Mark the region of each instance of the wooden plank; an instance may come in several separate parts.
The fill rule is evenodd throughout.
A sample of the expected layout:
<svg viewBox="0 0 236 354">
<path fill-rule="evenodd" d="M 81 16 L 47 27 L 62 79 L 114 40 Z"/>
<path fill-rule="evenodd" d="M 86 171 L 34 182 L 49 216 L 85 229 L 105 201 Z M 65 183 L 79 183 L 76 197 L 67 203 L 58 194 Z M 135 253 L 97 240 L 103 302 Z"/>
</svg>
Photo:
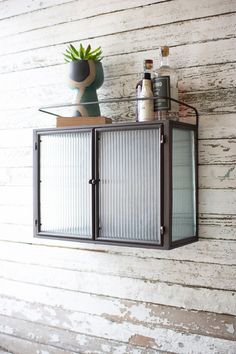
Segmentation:
<svg viewBox="0 0 236 354">
<path fill-rule="evenodd" d="M 193 91 L 205 91 L 213 89 L 222 89 L 235 87 L 236 82 L 233 78 L 236 67 L 236 63 L 225 63 L 227 64 L 215 65 L 204 65 L 204 66 L 179 69 L 178 74 L 180 79 L 179 84 L 180 92 Z M 5 92 L 22 90 L 27 88 L 37 86 L 38 88 L 53 85 L 68 86 L 68 67 L 64 65 L 57 65 L 47 67 L 16 72 L 6 73 L 2 76 L 2 91 Z M 124 70 L 123 74 L 117 77 L 111 78 L 105 78 L 102 91 L 107 90 L 109 86 L 111 89 L 110 95 L 115 97 L 115 91 L 119 91 L 123 84 L 125 90 L 123 94 L 129 96 L 134 90 L 135 84 L 139 79 L 139 74 L 129 73 Z"/>
<path fill-rule="evenodd" d="M 43 2 L 39 0 L 30 1 L 26 1 L 19 3 L 18 1 L 12 0 L 4 1 L 6 0 L 0 0 L 4 3 L 0 5 L 0 17 L 2 21 L 4 18 L 8 18 L 21 15 L 25 13 L 34 11 L 41 10 L 47 7 L 56 6 L 70 1 L 72 0 L 47 0 L 46 3 Z"/>
<path fill-rule="evenodd" d="M 3 246 L 0 263 L 2 267 L 0 274 L 10 279 L 20 280 L 18 281 L 40 282 L 49 281 L 48 286 L 55 282 L 60 282 L 60 271 L 62 279 L 65 274 L 64 278 L 71 279 L 70 285 L 77 275 L 76 270 L 80 271 L 81 277 L 90 276 L 86 273 L 95 273 L 115 276 L 126 277 L 137 279 L 141 278 L 144 280 L 166 282 L 166 278 L 169 282 L 179 284 L 231 290 L 235 280 L 235 267 L 233 264 L 227 265 L 214 264 L 214 269 L 211 263 L 196 262 L 189 260 L 184 263 L 180 261 L 161 259 L 161 255 L 156 259 L 136 259 L 136 257 L 121 255 L 115 256 L 105 252 L 99 253 L 94 256 L 93 252 L 90 253 L 81 251 L 76 253 L 77 258 L 75 259 L 72 253 L 72 259 L 55 257 L 53 251 L 44 250 L 45 256 L 44 265 L 42 269 L 41 253 L 35 251 L 39 248 L 30 248 L 30 254 L 27 253 L 28 248 L 9 245 L 6 247 Z M 43 278 L 45 267 L 48 267 L 48 274 L 53 274 L 46 280 Z M 150 266 L 155 270 L 151 275 L 149 271 Z M 22 269 L 19 274 L 17 268 L 19 265 Z M 107 264 L 111 267 L 107 270 Z M 35 280 L 34 274 L 38 274 Z M 122 264 L 119 268 L 117 264 Z M 91 274 L 91 277 L 95 276 Z"/>
<path fill-rule="evenodd" d="M 159 349 L 171 351 L 181 347 L 181 353 L 184 353 L 183 349 L 186 350 L 191 347 L 191 352 L 196 353 L 198 349 L 196 344 L 200 341 L 201 347 L 206 353 L 210 349 L 219 350 L 227 348 L 230 352 L 234 347 L 235 342 L 212 338 L 208 338 L 204 336 L 200 336 L 188 335 L 173 332 L 157 328 L 154 330 L 140 329 L 136 326 L 132 326 L 128 329 L 127 325 L 123 324 L 117 324 L 113 322 L 111 327 L 125 329 L 125 334 L 121 335 L 122 331 L 120 330 L 116 337 L 122 337 L 123 341 L 126 339 L 126 343 L 130 343 L 130 349 L 132 349 L 132 344 L 143 350 L 152 349 Z M 64 331 L 57 328 L 48 327 L 18 319 L 10 319 L 1 315 L 1 323 L 0 327 L 3 333 L 11 336 L 25 338 L 31 341 L 33 340 L 38 343 L 41 343 L 61 349 L 65 349 L 71 352 L 86 351 L 89 349 L 93 352 L 95 347 L 90 344 L 90 348 L 85 347 L 85 344 L 82 338 L 87 342 L 88 338 L 81 334 L 77 335 L 77 331 Z M 100 342 L 102 338 L 98 338 L 98 342 L 96 347 L 96 353 L 104 353 L 103 349 L 104 345 Z M 105 352 L 107 352 L 111 347 L 112 342 L 109 342 L 109 334 L 105 333 L 108 343 Z M 168 338 L 164 338 L 165 334 L 171 335 L 175 339 L 174 344 L 169 342 Z M 103 323 L 103 332 L 105 328 L 105 321 L 99 321 Z M 113 349 L 117 349 L 117 342 L 113 342 L 115 345 Z M 128 349 L 124 343 L 122 347 L 124 349 Z M 179 346 L 179 340 L 181 339 L 182 346 Z M 114 338 L 115 334 L 112 329 L 112 335 Z M 192 341 L 192 346 L 190 346 L 190 341 Z M 85 328 L 84 324 L 80 327 Z M 94 322 L 98 322 L 95 318 Z M 29 327 L 31 328 L 29 333 Z M 93 332 L 97 332 L 95 329 Z M 160 339 L 162 340 L 160 345 Z"/>
<path fill-rule="evenodd" d="M 232 165 L 207 165 L 199 166 L 199 188 L 204 189 L 235 189 L 236 187 L 236 168 L 235 164 L 230 164 Z"/>
<path fill-rule="evenodd" d="M 235 101 L 234 99 L 236 92 L 236 88 L 229 89 L 213 90 L 210 91 L 200 92 L 184 93 L 180 94 L 180 100 L 184 101 L 184 102 L 197 108 L 200 114 L 205 113 L 209 114 L 210 113 L 214 114 L 219 113 L 232 113 L 236 111 Z"/>
<path fill-rule="evenodd" d="M 225 348 L 231 349 L 233 344 L 234 346 L 236 341 L 231 341 L 204 336 L 178 332 L 173 330 L 160 327 L 156 325 L 152 326 L 147 326 L 142 323 L 135 323 L 133 324 L 128 321 L 122 320 L 116 317 L 111 316 L 112 309 L 116 303 L 117 304 L 116 313 L 121 313 L 124 307 L 118 305 L 116 299 L 112 299 L 110 307 L 103 307 L 108 306 L 106 297 L 100 298 L 101 302 L 97 297 L 86 298 L 88 302 L 82 313 L 78 311 L 78 307 L 81 307 L 81 302 L 73 302 L 79 300 L 78 295 L 76 292 L 72 303 L 70 300 L 70 307 L 69 311 L 73 312 L 71 316 L 69 316 L 70 322 L 70 326 L 77 322 L 77 327 L 81 333 L 87 334 L 89 330 L 90 335 L 126 342 L 130 342 L 134 344 L 134 335 L 143 336 L 153 338 L 151 342 L 152 347 L 158 343 L 161 345 L 160 350 L 176 350 L 176 348 L 171 345 L 180 342 L 184 343 L 185 350 L 190 347 L 197 352 L 200 342 L 201 348 L 208 350 L 211 346 L 216 349 Z M 59 291 L 61 295 L 53 298 L 51 298 L 51 303 L 54 302 L 54 309 L 52 309 L 54 319 L 54 323 L 59 320 L 67 326 L 67 320 L 56 317 L 57 304 L 61 301 L 58 299 L 63 297 L 63 305 L 62 309 L 65 309 L 65 305 L 69 299 L 67 295 L 63 294 L 62 290 Z M 100 315 L 96 316 L 91 314 L 91 311 L 98 310 L 98 304 L 100 309 Z M 127 310 L 132 313 L 139 310 L 136 305 L 135 308 Z M 50 289 L 51 296 L 55 296 L 56 289 Z M 87 309 L 90 304 L 90 312 L 87 314 L 84 313 Z M 39 291 L 38 295 L 42 295 L 42 287 Z M 41 298 L 39 303 L 43 303 L 43 298 Z M 170 336 L 174 341 L 169 341 Z M 229 331 L 233 329 L 229 326 Z M 96 300 L 96 305 L 95 307 L 94 300 Z M 109 315 L 106 317 L 107 310 Z M 31 295 L 34 297 L 34 291 Z M 123 303 L 127 302 L 123 299 Z M 18 286 L 14 289 L 17 290 Z M 28 285 L 26 285 L 28 291 Z"/>
<path fill-rule="evenodd" d="M 5 350 L 10 351 L 14 351 L 14 354 L 17 347 L 18 354 L 19 353 L 30 354 L 34 353 L 51 354 L 74 354 L 77 352 L 68 352 L 67 350 L 63 350 L 58 348 L 53 348 L 52 346 L 44 345 L 40 343 L 35 343 L 28 340 L 23 339 L 14 337 L 14 336 L 7 334 L 0 333 L 0 341 Z"/>
<path fill-rule="evenodd" d="M 40 94 L 41 106 L 57 104 L 60 102 L 73 102 L 75 97 L 75 92 L 69 89 L 65 83 L 59 84 L 52 83 L 48 86 L 34 87 L 28 88 L 24 88 L 14 91 L 14 95 L 16 100 L 14 107 L 18 109 L 33 107 L 38 107 L 38 98 Z M 215 88 L 212 90 L 200 91 L 180 93 L 180 99 L 196 107 L 200 113 L 208 114 L 229 113 L 236 112 L 234 98 L 236 88 L 223 89 L 217 90 Z M 134 95 L 134 89 L 136 81 L 133 76 L 133 81 L 130 77 L 125 80 L 130 82 L 126 86 L 124 81 L 125 92 L 119 80 L 117 84 L 119 87 L 111 85 L 111 81 L 105 82 L 99 91 L 99 97 L 102 98 L 120 97 Z M 105 106 L 106 110 L 104 115 L 107 116 L 115 117 L 119 120 L 130 118 L 124 111 L 128 111 L 130 116 L 132 114 L 134 119 L 134 104 L 127 103 L 121 105 L 120 111 L 117 109 L 116 115 L 108 108 L 111 106 Z M 9 110 L 9 91 L 7 87 L 1 93 L 3 100 L 1 103 L 1 110 Z M 57 115 L 64 115 L 59 112 L 58 110 Z"/>
<path fill-rule="evenodd" d="M 200 229 L 200 236 L 203 238 L 217 239 L 236 240 L 236 216 L 234 215 L 220 215 L 216 214 L 216 215 L 207 214 L 205 215 L 201 215 L 199 219 Z"/>
<path fill-rule="evenodd" d="M 17 168 L 12 167 L 8 168 L 4 168 L 0 167 L 0 186 L 32 186 L 32 169 L 29 167 L 15 167 Z"/>
<path fill-rule="evenodd" d="M 200 114 L 217 114 L 232 113 L 236 111 L 235 102 L 234 100 L 236 89 L 222 89 L 220 90 L 213 90 L 202 92 L 182 93 L 179 98 L 186 103 L 198 108 Z M 60 86 L 51 84 L 51 86 L 41 87 L 42 88 L 22 89 L 15 93 L 16 102 L 15 104 L 15 108 L 20 110 L 21 109 L 32 107 L 38 108 L 38 95 L 41 95 L 41 106 L 56 105 L 61 102 L 74 102 L 75 92 L 74 92 L 64 85 Z M 113 119 L 117 121 L 134 120 L 135 116 L 135 106 L 133 102 L 129 103 L 102 105 L 102 115 Z M 112 88 L 109 93 L 106 89 L 106 85 L 99 90 L 99 99 L 106 99 L 114 97 Z M 0 108 L 4 111 L 9 108 L 9 103 L 7 100 L 9 96 L 7 91 L 1 95 L 4 100 L 1 104 Z M 65 115 L 58 109 L 55 110 L 57 115 Z M 116 92 L 117 98 L 125 96 Z M 181 113 L 187 115 L 189 111 L 183 112 Z M 132 97 L 135 95 L 132 93 Z"/>
<path fill-rule="evenodd" d="M 62 127 L 75 126 L 94 125 L 108 124 L 112 123 L 112 120 L 110 118 L 102 117 L 101 116 L 99 117 L 57 117 L 57 121 L 56 125 L 58 128 Z"/>
<path fill-rule="evenodd" d="M 236 245 L 234 242 L 214 240 L 201 240 L 196 243 L 187 245 L 170 251 L 166 250 L 158 250 L 104 245 L 85 244 L 77 242 L 60 241 L 56 240 L 35 239 L 33 241 L 34 245 L 17 244 L 1 241 L 0 246 L 1 254 L 8 254 L 8 257 L 14 257 L 14 259 L 20 261 L 19 256 L 23 251 L 24 257 L 28 258 L 27 254 L 33 254 L 36 261 L 38 257 L 37 255 L 45 254 L 44 262 L 52 257 L 52 249 L 53 251 L 53 262 L 58 262 L 57 258 L 65 258 L 67 262 L 78 262 L 78 258 L 82 257 L 80 252 L 91 252 L 96 255 L 101 252 L 116 255 L 122 254 L 128 257 L 135 257 L 135 259 L 168 259 L 184 261 L 188 261 L 206 263 L 236 265 Z M 13 215 L 18 214 L 15 211 Z"/>
<path fill-rule="evenodd" d="M 19 211 L 17 212 L 22 214 L 20 215 L 22 216 L 17 218 L 15 217 L 11 217 L 11 214 L 4 218 L 0 217 L 1 223 L 1 228 L 0 239 L 2 240 L 6 240 L 16 242 L 23 242 L 30 243 L 34 242 L 33 235 L 33 226 L 30 219 L 27 220 L 25 216 L 24 218 L 25 213 L 22 213 L 22 211 L 20 207 L 17 208 L 19 209 L 12 207 L 13 211 Z M 0 210 L 5 212 L 3 213 L 8 213 L 10 208 L 3 207 L 0 207 Z M 28 223 L 28 225 L 23 225 L 24 221 Z M 29 207 L 28 209 L 28 215 L 26 216 L 29 216 L 30 212 Z M 31 210 L 31 214 L 33 214 L 32 213 L 32 209 Z M 33 216 L 31 215 L 31 220 Z"/>
<path fill-rule="evenodd" d="M 3 224 L 5 223 L 10 224 L 28 225 L 28 226 L 32 225 L 32 207 L 19 205 L 18 206 L 12 205 L 9 203 L 8 205 L 4 205 L 4 206 L 0 204 L 0 223 Z M 20 236 L 21 235 L 17 234 L 18 238 L 18 240 L 20 240 Z"/>
<path fill-rule="evenodd" d="M 202 165 L 208 165 L 217 164 L 224 165 L 235 164 L 236 160 L 236 149 L 235 145 L 236 143 L 236 139 L 213 139 L 209 140 L 203 140 L 199 141 L 199 163 Z"/>
<path fill-rule="evenodd" d="M 236 318 L 232 316 L 223 315 L 206 312 L 187 311 L 184 309 L 146 303 L 140 303 L 128 300 L 121 300 L 106 298 L 107 304 L 104 308 L 104 313 L 97 315 L 110 321 L 121 324 L 125 322 L 139 327 L 144 326 L 148 328 L 155 328 L 159 327 L 167 329 L 171 329 L 177 332 L 186 333 L 193 333 L 207 336 L 216 337 L 229 340 L 235 340 L 235 330 L 234 332 Z M 80 313 L 76 311 L 66 310 L 62 308 L 28 302 L 8 297 L 0 296 L 0 314 L 5 316 L 31 321 L 48 326 L 58 327 L 58 323 L 60 320 L 61 329 L 66 330 L 79 332 L 80 326 L 80 320 L 81 316 L 85 321 L 85 312 Z M 95 316 L 89 313 L 87 317 L 90 323 Z M 94 339 L 88 336 L 87 340 L 93 342 Z"/>
<path fill-rule="evenodd" d="M 0 26 L 0 34 L 3 36 L 34 30 L 40 28 L 52 26 L 68 22 L 72 22 L 80 19 L 97 16 L 98 17 L 103 14 L 112 12 L 113 13 L 120 10 L 124 11 L 129 8 L 138 7 L 146 5 L 150 5 L 153 1 L 147 0 L 138 0 L 134 3 L 133 1 L 122 0 L 118 2 L 116 0 L 112 0 L 108 2 L 101 0 L 99 2 L 95 2 L 92 0 L 80 0 L 78 4 L 74 1 L 69 0 L 65 1 L 61 0 L 59 1 L 51 0 L 44 4 L 35 4 L 31 2 L 26 8 L 12 5 L 13 9 L 9 9 L 10 3 L 3 6 L 0 12 L 0 18 L 2 15 Z M 164 0 L 158 0 L 154 3 L 166 1 Z M 16 15 L 17 11 L 23 11 Z M 78 11 L 74 11 L 76 7 Z M 11 4 L 14 1 L 10 0 Z M 7 12 L 9 16 L 6 16 Z M 5 20 L 4 17 L 8 17 Z"/>
<path fill-rule="evenodd" d="M 0 186 L 1 205 L 7 205 L 22 206 L 26 207 L 28 206 L 32 209 L 33 200 L 32 187 L 33 186 L 21 186 L 19 189 L 19 186 Z"/>
<path fill-rule="evenodd" d="M 22 147 L 17 148 L 19 149 L 13 148 L 1 148 L 0 151 L 0 166 L 3 167 L 32 167 L 32 148 Z"/>
<path fill-rule="evenodd" d="M 235 11 L 235 4 L 232 0 L 228 0 L 223 3 L 219 0 L 210 0 L 206 3 L 202 2 L 195 2 L 190 6 L 187 0 L 179 0 L 172 2 L 155 3 L 151 6 L 146 6 L 103 15 L 71 22 L 67 22 L 53 26 L 44 28 L 37 30 L 11 36 L 11 41 L 4 37 L 0 39 L 0 44 L 4 49 L 4 54 L 15 52 L 22 50 L 22 43 L 24 43 L 24 50 L 31 49 L 48 45 L 54 45 L 59 43 L 63 43 L 80 39 L 94 37 L 94 28 L 96 28 L 96 38 L 108 34 L 115 33 L 129 31 L 143 27 L 147 27 L 168 24 L 173 22 L 194 19 L 197 13 L 199 18 L 201 17 L 212 16 Z M 138 18 L 142 19 L 142 23 L 136 20 Z M 78 26 L 80 28 L 79 39 L 78 36 Z M 181 11 L 184 7 L 185 11 Z"/>
<path fill-rule="evenodd" d="M 215 190 L 201 189 L 199 192 L 199 213 L 222 214 L 220 215 L 228 214 L 235 215 L 236 213 L 236 190 L 232 189 L 233 190 Z"/>
<path fill-rule="evenodd" d="M 148 353 L 152 354 L 163 353 L 163 351 L 158 351 L 150 349 L 146 352 L 147 349 L 139 346 L 133 346 L 130 344 L 102 338 L 89 336 L 78 332 L 77 328 L 73 328 L 70 331 L 48 326 L 30 321 L 30 322 L 14 318 L 10 319 L 10 317 L 0 316 L 1 319 L 0 328 L 1 333 L 7 335 L 22 339 L 31 342 L 43 344 L 49 351 L 51 347 L 60 350 L 64 350 L 68 353 L 91 353 L 110 353 L 116 351 L 122 353 L 132 352 L 145 354 Z"/>
<path fill-rule="evenodd" d="M 233 44 L 235 41 L 231 36 L 235 31 L 232 27 L 235 23 L 234 14 L 217 17 L 199 19 L 170 24 L 168 26 L 168 31 L 166 31 L 166 25 L 137 29 L 137 30 L 107 35 L 98 39 L 101 46 L 105 57 L 103 62 L 107 70 L 105 70 L 106 77 L 117 77 L 117 74 L 122 75 L 129 73 L 136 73 L 142 71 L 142 63 L 144 58 L 150 57 L 154 59 L 154 66 L 159 65 L 158 50 L 158 43 L 168 43 L 171 47 L 171 60 L 172 66 L 179 68 L 210 64 L 212 65 L 235 61 L 235 48 Z M 31 49 L 29 54 L 27 50 L 19 53 L 4 54 L 4 56 L 0 56 L 0 72 L 4 73 L 43 67 L 56 65 L 65 63 L 62 54 L 66 47 L 64 40 L 63 44 L 59 44 L 40 48 Z M 97 38 L 87 40 L 83 40 L 85 44 L 91 43 L 92 46 L 97 46 L 98 42 Z M 221 27 L 220 38 L 216 41 L 216 33 L 215 29 L 217 26 Z M 30 76 L 25 71 L 26 81 L 30 80 Z M 74 44 L 79 45 L 76 37 Z M 183 51 L 188 55 L 182 56 Z M 188 39 L 189 33 L 191 33 L 190 39 Z M 222 46 L 226 49 L 222 52 Z M 43 79 L 47 80 L 46 75 Z M 117 65 L 114 67 L 113 62 Z M 59 80 L 60 76 L 55 79 Z M 226 81 L 228 76 L 226 73 Z"/>
<path fill-rule="evenodd" d="M 130 260 L 130 271 L 126 271 L 129 261 L 127 257 L 123 256 L 118 257 L 118 263 L 122 262 L 123 266 L 117 269 L 117 257 L 105 254 L 101 256 L 97 255 L 93 263 L 93 254 L 81 253 L 80 251 L 79 256 L 79 261 L 74 260 L 70 262 L 60 259 L 55 259 L 51 253 L 47 254 L 51 261 L 45 261 L 45 266 L 74 271 L 76 268 L 82 272 L 90 272 L 113 275 L 125 276 L 133 278 L 141 278 L 152 281 L 160 281 L 165 282 L 167 278 L 169 282 L 187 285 L 188 284 L 194 286 L 207 286 L 212 288 L 227 289 L 232 289 L 232 284 L 234 283 L 235 273 L 234 275 L 235 269 L 232 264 L 229 270 L 229 266 L 217 265 L 211 270 L 211 265 L 189 261 L 184 264 L 178 261 L 157 259 L 153 260 L 148 259 L 136 261 L 136 258 L 129 256 Z M 1 255 L 1 259 L 9 261 L 22 263 L 22 259 L 27 263 L 41 265 L 40 260 L 40 255 L 32 251 L 34 259 L 28 257 L 24 253 L 20 252 L 18 258 L 9 250 L 8 256 Z M 10 270 L 17 266 L 16 265 L 3 262 L 3 268 L 5 263 L 6 271 L 5 275 L 11 278 L 15 272 Z M 149 273 L 149 264 L 153 264 L 153 269 L 157 269 L 151 276 Z M 111 269 L 107 270 L 107 264 L 111 264 Z M 199 268 L 198 275 L 195 275 L 197 266 Z M 18 274 L 16 268 L 15 277 L 20 276 Z M 176 271 L 171 271 L 174 267 Z M 221 273 L 222 277 L 217 274 Z M 28 267 L 23 265 L 22 265 L 22 267 Z"/>
<path fill-rule="evenodd" d="M 4 119 L 0 120 L 0 129 L 3 130 L 9 129 L 30 128 L 35 128 L 33 129 L 40 128 L 55 127 L 56 122 L 56 118 L 54 116 L 40 112 L 38 110 L 38 106 L 37 109 L 33 108 L 27 108 L 22 110 L 14 109 L 11 108 L 7 110 L 4 113 L 5 116 L 7 116 L 7 120 Z"/>
<path fill-rule="evenodd" d="M 32 139 L 33 141 L 32 133 L 32 129 L 2 129 L 4 130 L 0 130 L 0 148 L 5 148 L 16 147 L 16 146 L 20 148 L 23 147 L 28 147 L 32 148 Z"/>
<path fill-rule="evenodd" d="M 0 264 L 1 266 L 0 273 L 1 277 L 8 279 L 42 285 L 45 286 L 62 287 L 66 289 L 75 290 L 79 287 L 82 287 L 82 281 L 89 279 L 91 283 L 94 278 L 94 282 L 100 278 L 106 280 L 109 284 L 109 278 L 112 282 L 113 277 L 130 278 L 131 284 L 133 279 L 138 279 L 142 278 L 143 281 L 152 282 L 160 282 L 169 283 L 186 285 L 198 287 L 206 287 L 210 289 L 235 290 L 236 278 L 236 267 L 232 265 L 230 266 L 215 265 L 212 270 L 212 264 L 204 264 L 192 262 L 187 262 L 184 264 L 179 261 L 165 260 L 142 260 L 137 261 L 131 257 L 129 271 L 125 272 L 125 270 L 128 266 L 129 262 L 127 257 L 112 257 L 102 255 L 102 257 L 97 256 L 92 266 L 82 255 L 80 262 L 77 262 L 77 270 L 73 267 L 66 263 L 58 269 L 51 260 L 50 265 L 43 265 L 40 263 L 36 264 L 39 254 L 35 260 L 31 261 L 34 264 L 23 264 L 27 261 L 21 253 L 23 259 L 17 261 L 11 257 L 9 261 L 7 256 L 1 256 Z M 149 274 L 149 263 L 152 269 L 157 269 L 153 274 Z M 117 261 L 122 262 L 123 266 L 117 269 Z M 92 255 L 86 256 L 91 263 Z M 107 271 L 107 264 L 110 264 L 110 269 Z M 45 279 L 45 272 L 48 274 Z M 197 273 L 196 269 L 199 269 Z"/>
<path fill-rule="evenodd" d="M 236 138 L 235 124 L 235 120 L 236 116 L 235 113 L 231 114 L 223 114 L 219 113 L 216 115 L 201 115 L 199 121 L 200 125 L 199 130 L 199 138 L 202 139 L 225 139 Z"/>
</svg>

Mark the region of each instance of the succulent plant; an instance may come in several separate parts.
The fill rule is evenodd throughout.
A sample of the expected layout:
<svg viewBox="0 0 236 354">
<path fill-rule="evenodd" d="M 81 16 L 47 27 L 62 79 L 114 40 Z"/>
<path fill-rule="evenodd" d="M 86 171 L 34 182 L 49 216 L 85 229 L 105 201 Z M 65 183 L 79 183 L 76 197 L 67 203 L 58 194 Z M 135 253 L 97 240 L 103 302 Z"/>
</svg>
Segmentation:
<svg viewBox="0 0 236 354">
<path fill-rule="evenodd" d="M 89 44 L 86 49 L 81 43 L 79 49 L 76 49 L 71 43 L 66 50 L 66 51 L 67 52 L 63 53 L 66 62 L 69 62 L 77 60 L 90 60 L 101 61 L 102 57 L 101 58 L 102 50 L 100 46 L 98 48 L 94 49 L 92 49 L 90 44 Z"/>
</svg>

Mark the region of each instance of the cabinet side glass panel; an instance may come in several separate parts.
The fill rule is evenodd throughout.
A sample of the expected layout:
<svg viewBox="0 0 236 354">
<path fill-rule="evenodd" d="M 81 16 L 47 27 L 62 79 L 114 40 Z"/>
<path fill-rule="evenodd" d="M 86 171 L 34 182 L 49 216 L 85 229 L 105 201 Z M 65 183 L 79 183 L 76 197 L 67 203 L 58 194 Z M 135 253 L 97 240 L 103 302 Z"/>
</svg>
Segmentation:
<svg viewBox="0 0 236 354">
<path fill-rule="evenodd" d="M 195 146 L 194 131 L 187 129 L 177 128 L 173 128 L 172 167 L 172 234 L 172 241 L 175 241 L 191 237 L 196 236 L 196 202 L 195 161 Z"/>
<path fill-rule="evenodd" d="M 160 128 L 153 129 L 141 129 L 106 131 L 99 133 L 99 176 L 100 180 L 99 187 L 99 237 L 103 239 L 108 239 L 133 242 L 149 242 L 160 243 Z"/>
<path fill-rule="evenodd" d="M 59 235 L 64 234 L 79 237 L 91 237 L 92 230 L 91 229 L 91 187 L 88 182 L 91 177 L 91 132 L 74 132 L 72 133 L 59 133 L 44 135 L 40 135 L 40 227 L 40 231 L 46 233 L 50 233 Z"/>
</svg>

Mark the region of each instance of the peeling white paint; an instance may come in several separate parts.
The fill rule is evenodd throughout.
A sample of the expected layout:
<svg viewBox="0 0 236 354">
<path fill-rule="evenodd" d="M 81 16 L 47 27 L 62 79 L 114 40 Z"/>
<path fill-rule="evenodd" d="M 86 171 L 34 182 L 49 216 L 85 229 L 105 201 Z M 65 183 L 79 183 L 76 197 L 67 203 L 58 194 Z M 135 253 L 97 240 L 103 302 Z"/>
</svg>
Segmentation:
<svg viewBox="0 0 236 354">
<path fill-rule="evenodd" d="M 225 324 L 225 325 L 227 332 L 232 333 L 230 334 L 234 334 L 235 333 L 235 329 L 233 325 L 234 324 Z"/>
</svg>

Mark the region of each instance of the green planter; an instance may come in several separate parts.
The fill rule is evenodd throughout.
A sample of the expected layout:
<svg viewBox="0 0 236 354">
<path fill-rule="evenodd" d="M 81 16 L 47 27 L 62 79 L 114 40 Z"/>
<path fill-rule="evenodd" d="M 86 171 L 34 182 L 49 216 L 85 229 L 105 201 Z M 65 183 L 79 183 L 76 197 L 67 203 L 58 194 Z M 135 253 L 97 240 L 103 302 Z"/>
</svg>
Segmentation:
<svg viewBox="0 0 236 354">
<path fill-rule="evenodd" d="M 79 103 L 88 102 L 93 102 L 98 100 L 97 94 L 96 90 L 102 86 L 104 80 L 104 76 L 102 64 L 100 61 L 90 60 L 77 60 L 70 62 L 69 83 L 71 88 L 78 90 L 77 95 L 76 102 L 78 105 L 76 108 L 75 116 L 90 117 L 99 116 L 101 115 L 99 105 L 100 104 L 82 105 Z"/>
</svg>

